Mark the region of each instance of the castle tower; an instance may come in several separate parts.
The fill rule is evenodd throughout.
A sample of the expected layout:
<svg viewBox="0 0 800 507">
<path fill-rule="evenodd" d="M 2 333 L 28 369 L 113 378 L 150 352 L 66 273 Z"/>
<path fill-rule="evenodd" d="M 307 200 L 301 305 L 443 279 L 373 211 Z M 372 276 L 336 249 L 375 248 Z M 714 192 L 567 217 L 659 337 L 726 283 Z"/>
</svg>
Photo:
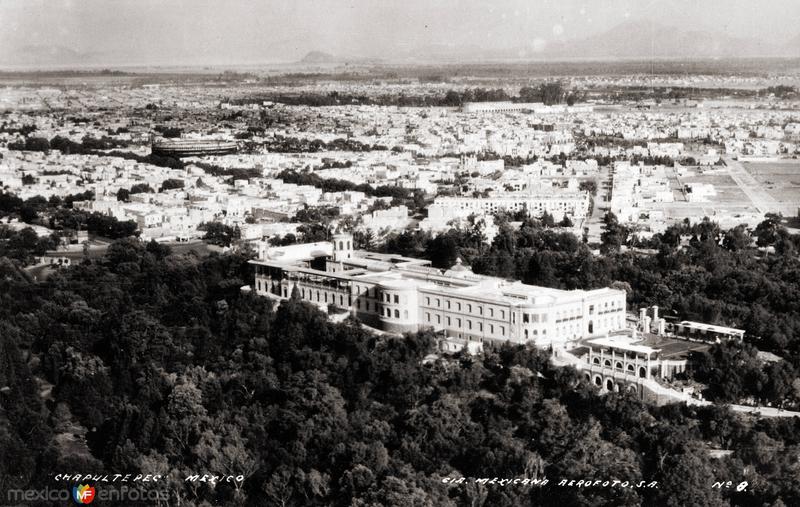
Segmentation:
<svg viewBox="0 0 800 507">
<path fill-rule="evenodd" d="M 332 239 L 333 247 L 333 260 L 336 262 L 340 262 L 352 258 L 353 250 L 353 236 L 350 234 L 344 233 L 342 234 L 335 234 Z"/>
</svg>

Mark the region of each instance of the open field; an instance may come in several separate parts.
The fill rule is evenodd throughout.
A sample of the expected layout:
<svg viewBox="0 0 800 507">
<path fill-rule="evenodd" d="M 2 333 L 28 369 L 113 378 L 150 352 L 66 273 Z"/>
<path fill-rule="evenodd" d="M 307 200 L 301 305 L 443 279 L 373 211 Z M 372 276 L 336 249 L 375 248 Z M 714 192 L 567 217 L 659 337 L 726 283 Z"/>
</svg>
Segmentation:
<svg viewBox="0 0 800 507">
<path fill-rule="evenodd" d="M 778 204 L 781 212 L 786 216 L 797 214 L 797 210 L 800 205 L 800 160 L 794 160 L 783 162 L 757 163 L 747 163 L 743 164 L 747 171 Z"/>
</svg>

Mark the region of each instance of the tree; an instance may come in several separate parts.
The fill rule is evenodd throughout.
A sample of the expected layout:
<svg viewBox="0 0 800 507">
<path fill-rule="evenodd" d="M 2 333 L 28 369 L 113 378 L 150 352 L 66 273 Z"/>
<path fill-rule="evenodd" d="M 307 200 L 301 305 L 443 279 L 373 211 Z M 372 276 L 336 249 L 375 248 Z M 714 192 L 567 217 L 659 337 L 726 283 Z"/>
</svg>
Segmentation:
<svg viewBox="0 0 800 507">
<path fill-rule="evenodd" d="M 440 268 L 449 268 L 456 264 L 456 260 L 459 256 L 458 247 L 453 237 L 448 234 L 441 234 L 432 240 L 428 249 L 430 258 L 433 265 Z"/>
<path fill-rule="evenodd" d="M 598 186 L 596 180 L 592 179 L 593 180 L 584 180 L 579 183 L 579 190 L 584 191 L 588 191 L 591 195 L 595 196 L 597 194 Z"/>
<path fill-rule="evenodd" d="M 730 251 L 735 252 L 743 250 L 747 248 L 751 245 L 752 239 L 749 234 L 745 225 L 739 225 L 726 232 L 724 238 L 723 243 L 723 247 Z"/>
<path fill-rule="evenodd" d="M 233 227 L 217 222 L 208 222 L 199 226 L 198 229 L 206 232 L 203 238 L 205 240 L 212 244 L 225 247 L 229 247 L 235 241 L 241 238 L 241 232 L 238 227 Z"/>
<path fill-rule="evenodd" d="M 457 92 L 453 90 L 449 90 L 444 97 L 443 102 L 445 106 L 456 107 L 462 105 L 462 99 L 461 95 Z"/>
<path fill-rule="evenodd" d="M 117 192 L 116 197 L 118 201 L 127 202 L 129 201 L 130 196 L 130 192 L 129 190 L 124 188 L 120 188 Z"/>
<path fill-rule="evenodd" d="M 154 193 L 154 190 L 146 183 L 140 183 L 132 186 L 128 194 L 147 193 Z"/>
<path fill-rule="evenodd" d="M 780 214 L 772 213 L 767 213 L 765 216 L 765 220 L 758 224 L 755 230 L 755 234 L 757 237 L 757 245 L 760 247 L 766 247 L 774 244 L 778 237 L 777 235 L 781 222 L 782 217 Z"/>
<path fill-rule="evenodd" d="M 604 253 L 618 251 L 622 245 L 627 243 L 629 232 L 627 228 L 619 224 L 616 215 L 609 211 L 604 217 L 605 230 L 601 235 L 601 241 L 602 247 L 601 249 Z"/>
<path fill-rule="evenodd" d="M 548 212 L 545 211 L 542 215 L 540 219 L 541 224 L 545 227 L 550 228 L 554 227 L 555 225 L 555 221 L 553 215 Z"/>
<path fill-rule="evenodd" d="M 163 181 L 161 186 L 158 192 L 163 192 L 168 190 L 184 188 L 184 181 L 180 179 L 174 179 L 170 178 Z"/>
<path fill-rule="evenodd" d="M 715 475 L 714 470 L 707 456 L 701 448 L 680 454 L 668 455 L 659 475 L 653 479 L 658 481 L 659 486 L 654 495 L 655 504 L 670 507 L 680 507 L 688 505 L 700 505 L 716 507 L 722 507 L 728 505 L 721 496 L 719 489 L 715 489 L 707 486 L 719 480 Z"/>
</svg>

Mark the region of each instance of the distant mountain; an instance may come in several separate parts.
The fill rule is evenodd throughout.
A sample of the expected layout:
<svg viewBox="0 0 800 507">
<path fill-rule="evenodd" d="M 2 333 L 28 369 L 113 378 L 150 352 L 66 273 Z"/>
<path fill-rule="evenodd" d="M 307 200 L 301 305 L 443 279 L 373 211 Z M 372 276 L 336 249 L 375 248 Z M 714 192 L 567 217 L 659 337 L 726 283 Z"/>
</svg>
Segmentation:
<svg viewBox="0 0 800 507">
<path fill-rule="evenodd" d="M 337 63 L 338 59 L 332 55 L 328 53 L 320 51 L 309 51 L 300 61 L 300 63 L 309 64 L 322 64 Z"/>
<path fill-rule="evenodd" d="M 707 31 L 685 30 L 646 20 L 638 20 L 621 24 L 605 32 L 579 40 L 571 40 L 552 44 L 544 50 L 547 57 L 590 58 L 633 58 L 642 57 L 665 58 L 749 57 L 775 55 L 781 52 L 776 46 L 759 40 L 733 37 L 719 33 Z"/>
<path fill-rule="evenodd" d="M 515 47 L 503 49 L 488 49 L 475 46 L 459 46 L 443 45 L 420 47 L 398 53 L 394 59 L 401 61 L 458 62 L 594 59 L 691 58 L 718 58 L 776 56 L 786 55 L 789 49 L 755 39 L 738 38 L 711 31 L 686 30 L 647 20 L 636 20 L 621 24 L 604 32 L 586 37 L 566 40 L 543 41 L 535 47 Z M 794 55 L 800 56 L 800 36 L 795 42 Z"/>
</svg>

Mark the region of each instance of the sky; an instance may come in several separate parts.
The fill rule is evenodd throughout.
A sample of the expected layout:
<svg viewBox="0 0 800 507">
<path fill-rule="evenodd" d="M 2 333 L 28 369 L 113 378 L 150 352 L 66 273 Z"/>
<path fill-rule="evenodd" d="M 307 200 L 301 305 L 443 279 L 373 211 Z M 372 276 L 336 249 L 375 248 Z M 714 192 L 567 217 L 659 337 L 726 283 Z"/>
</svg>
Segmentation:
<svg viewBox="0 0 800 507">
<path fill-rule="evenodd" d="M 627 21 L 648 20 L 692 30 L 712 30 L 739 37 L 754 37 L 782 43 L 800 34 L 800 0 L 362 0 L 159 0 L 0 0 L 0 57 L 22 52 L 26 46 L 58 48 L 83 54 L 98 54 L 114 63 L 148 64 L 211 63 L 275 63 L 296 61 L 313 49 L 345 57 L 390 57 L 399 54 L 425 53 L 426 48 L 470 46 L 492 49 L 536 46 L 558 40 L 577 39 L 602 32 Z"/>
</svg>

